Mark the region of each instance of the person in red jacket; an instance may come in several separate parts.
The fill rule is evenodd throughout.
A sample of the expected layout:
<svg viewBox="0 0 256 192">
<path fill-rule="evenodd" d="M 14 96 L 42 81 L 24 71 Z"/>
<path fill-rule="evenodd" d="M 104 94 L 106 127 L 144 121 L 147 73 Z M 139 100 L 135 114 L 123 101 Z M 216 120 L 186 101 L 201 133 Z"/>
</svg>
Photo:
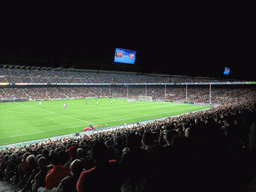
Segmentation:
<svg viewBox="0 0 256 192">
<path fill-rule="evenodd" d="M 119 169 L 119 165 L 117 161 L 115 160 L 110 160 L 109 155 L 108 149 L 104 143 L 100 142 L 96 143 L 92 146 L 92 158 L 95 160 L 96 166 L 92 168 L 89 170 L 83 171 L 80 176 L 77 183 L 76 188 L 78 192 L 86 192 L 109 191 L 113 192 L 116 191 L 120 192 L 121 190 L 122 183 L 119 182 L 119 176 L 120 178 Z"/>
<path fill-rule="evenodd" d="M 62 179 L 69 175 L 71 175 L 71 172 L 69 167 L 65 167 L 60 164 L 60 159 L 58 154 L 54 152 L 51 152 L 50 157 L 50 161 L 54 166 L 54 168 L 49 171 L 46 177 L 46 182 L 45 189 L 53 189 L 53 188 L 58 186 Z"/>
</svg>

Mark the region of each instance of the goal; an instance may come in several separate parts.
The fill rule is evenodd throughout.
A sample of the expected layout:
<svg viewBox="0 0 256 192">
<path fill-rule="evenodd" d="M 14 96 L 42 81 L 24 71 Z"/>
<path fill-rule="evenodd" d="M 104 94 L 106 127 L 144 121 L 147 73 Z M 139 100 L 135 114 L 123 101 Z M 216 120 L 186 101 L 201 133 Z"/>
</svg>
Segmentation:
<svg viewBox="0 0 256 192">
<path fill-rule="evenodd" d="M 141 100 L 148 101 L 152 101 L 152 96 L 140 96 L 139 99 Z"/>
</svg>

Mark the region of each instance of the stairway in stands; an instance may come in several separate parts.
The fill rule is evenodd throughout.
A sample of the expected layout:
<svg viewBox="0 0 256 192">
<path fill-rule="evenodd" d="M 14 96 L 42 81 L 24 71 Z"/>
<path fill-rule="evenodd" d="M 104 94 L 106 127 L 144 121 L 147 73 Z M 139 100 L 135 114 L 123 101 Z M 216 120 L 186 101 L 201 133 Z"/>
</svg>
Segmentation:
<svg viewBox="0 0 256 192">
<path fill-rule="evenodd" d="M 56 87 L 57 89 L 69 99 L 71 98 L 58 87 Z"/>
</svg>

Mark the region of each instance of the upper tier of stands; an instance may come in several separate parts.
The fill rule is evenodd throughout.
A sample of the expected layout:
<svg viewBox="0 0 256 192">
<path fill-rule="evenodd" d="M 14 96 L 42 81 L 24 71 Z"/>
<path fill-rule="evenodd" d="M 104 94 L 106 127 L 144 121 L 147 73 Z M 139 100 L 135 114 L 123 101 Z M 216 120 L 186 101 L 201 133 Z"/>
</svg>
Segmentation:
<svg viewBox="0 0 256 192">
<path fill-rule="evenodd" d="M 24 69 L 1 68 L 0 73 L 0 82 L 5 83 L 49 83 L 179 83 L 202 82 L 211 82 L 228 81 L 223 79 L 203 78 L 182 77 L 178 76 L 166 76 L 148 75 L 139 75 L 135 73 L 133 74 L 129 73 L 107 72 L 103 72 L 97 73 L 97 71 L 93 72 L 87 72 L 83 71 L 79 72 L 65 71 L 45 70 L 41 70 L 31 69 L 32 70 Z"/>
</svg>

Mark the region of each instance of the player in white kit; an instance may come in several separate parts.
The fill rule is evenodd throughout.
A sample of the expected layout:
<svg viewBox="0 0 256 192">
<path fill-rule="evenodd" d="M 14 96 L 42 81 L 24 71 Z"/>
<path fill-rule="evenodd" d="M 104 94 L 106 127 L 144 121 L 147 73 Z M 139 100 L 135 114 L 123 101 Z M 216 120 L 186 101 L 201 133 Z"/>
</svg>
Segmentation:
<svg viewBox="0 0 256 192">
<path fill-rule="evenodd" d="M 39 106 L 41 106 L 41 102 L 39 102 Z"/>
</svg>

